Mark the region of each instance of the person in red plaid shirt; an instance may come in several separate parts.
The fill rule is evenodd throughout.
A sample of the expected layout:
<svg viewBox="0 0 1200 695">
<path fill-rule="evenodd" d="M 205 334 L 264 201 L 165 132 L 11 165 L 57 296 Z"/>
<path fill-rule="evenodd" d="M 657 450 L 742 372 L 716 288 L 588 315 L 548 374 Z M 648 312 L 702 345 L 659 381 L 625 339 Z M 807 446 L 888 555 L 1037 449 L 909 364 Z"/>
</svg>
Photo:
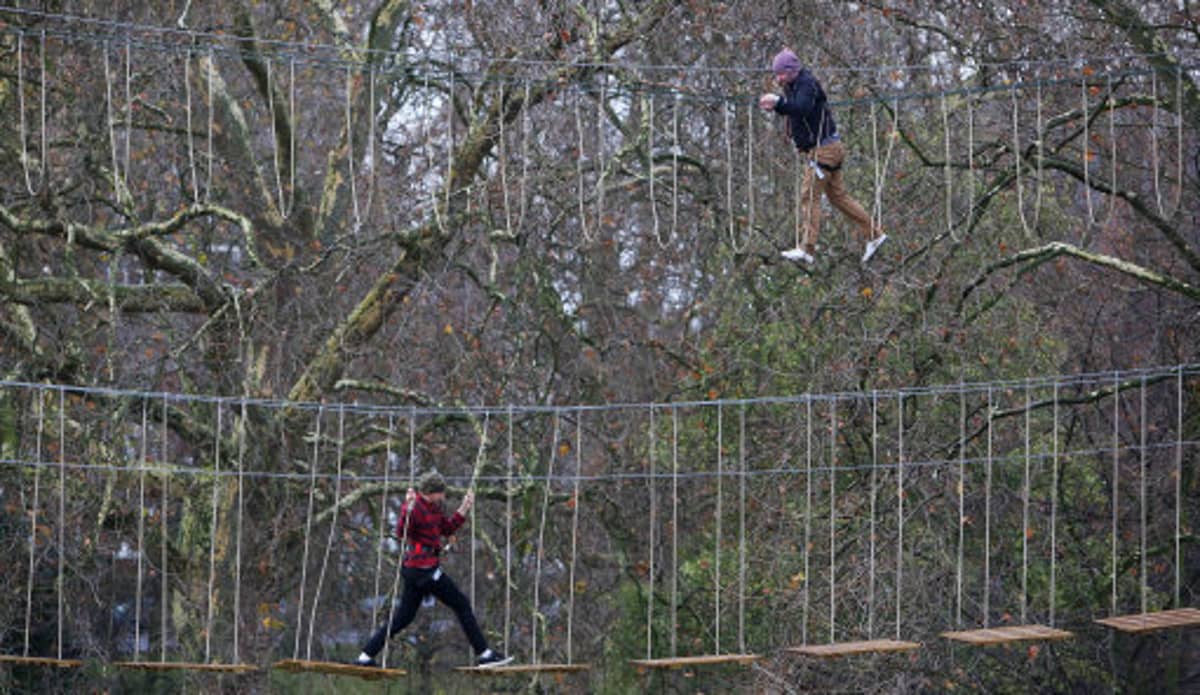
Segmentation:
<svg viewBox="0 0 1200 695">
<path fill-rule="evenodd" d="M 457 511 L 448 517 L 444 512 L 446 482 L 435 470 L 422 475 L 416 490 L 409 488 L 401 511 L 396 533 L 405 543 L 402 565 L 403 594 L 390 622 L 381 627 L 366 644 L 355 663 L 366 666 L 376 666 L 375 657 L 384 647 L 389 635 L 395 635 L 412 622 L 422 601 L 427 597 L 435 597 L 454 611 L 467 638 L 477 654 L 478 667 L 484 668 L 508 664 L 512 659 L 489 648 L 487 641 L 479 626 L 469 601 L 452 580 L 440 567 L 439 558 L 442 548 L 442 537 L 451 535 L 463 525 L 474 501 L 474 492 L 468 491 Z"/>
</svg>

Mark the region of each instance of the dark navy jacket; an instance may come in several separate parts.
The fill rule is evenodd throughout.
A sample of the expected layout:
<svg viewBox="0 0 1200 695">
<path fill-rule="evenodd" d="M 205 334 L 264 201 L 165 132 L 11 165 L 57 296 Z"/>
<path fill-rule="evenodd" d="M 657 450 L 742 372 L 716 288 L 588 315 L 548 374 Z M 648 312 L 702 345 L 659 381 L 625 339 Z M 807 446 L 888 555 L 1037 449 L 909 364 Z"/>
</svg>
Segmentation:
<svg viewBox="0 0 1200 695">
<path fill-rule="evenodd" d="M 786 87 L 775 107 L 775 111 L 788 117 L 790 134 L 797 148 L 802 151 L 808 151 L 815 147 L 824 139 L 837 134 L 836 124 L 827 105 L 826 96 L 820 84 L 807 68 L 802 68 L 795 79 Z"/>
</svg>

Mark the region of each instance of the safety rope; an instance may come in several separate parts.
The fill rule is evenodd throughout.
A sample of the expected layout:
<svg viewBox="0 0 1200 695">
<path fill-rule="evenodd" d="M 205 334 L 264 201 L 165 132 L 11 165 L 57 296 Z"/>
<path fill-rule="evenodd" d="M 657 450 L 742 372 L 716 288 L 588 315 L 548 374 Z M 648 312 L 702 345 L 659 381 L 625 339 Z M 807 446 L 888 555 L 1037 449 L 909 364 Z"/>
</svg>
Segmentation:
<svg viewBox="0 0 1200 695">
<path fill-rule="evenodd" d="M 33 474 L 33 481 L 32 502 L 30 514 L 29 559 L 24 633 L 23 656 L 29 657 L 31 629 L 32 603 L 32 597 L 36 563 L 36 538 L 40 491 L 40 467 L 35 467 Z M 44 430 L 44 412 L 45 406 L 43 396 L 39 392 L 36 399 L 36 416 L 37 420 L 34 456 L 36 460 L 41 461 Z"/>
</svg>

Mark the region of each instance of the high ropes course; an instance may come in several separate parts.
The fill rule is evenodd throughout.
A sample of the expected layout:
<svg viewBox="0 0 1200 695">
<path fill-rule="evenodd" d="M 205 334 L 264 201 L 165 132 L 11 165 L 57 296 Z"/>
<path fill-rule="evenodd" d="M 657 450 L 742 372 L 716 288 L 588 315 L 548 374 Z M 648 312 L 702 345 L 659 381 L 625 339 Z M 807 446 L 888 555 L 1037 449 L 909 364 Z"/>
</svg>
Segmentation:
<svg viewBox="0 0 1200 695">
<path fill-rule="evenodd" d="M 437 465 L 457 490 L 478 489 L 482 499 L 449 561 L 468 583 L 471 599 L 496 626 L 503 652 L 520 654 L 522 663 L 481 672 L 491 675 L 581 672 L 604 662 L 597 639 L 619 624 L 642 621 L 644 645 L 628 662 L 638 670 L 748 664 L 782 655 L 822 658 L 919 650 L 938 639 L 978 646 L 1068 639 L 1090 622 L 1130 634 L 1200 625 L 1200 609 L 1187 605 L 1182 577 L 1192 541 L 1183 482 L 1194 478 L 1200 443 L 1183 435 L 1200 381 L 1200 364 L 919 388 L 751 399 L 605 405 L 431 408 L 302 403 L 3 382 L 0 395 L 16 439 L 0 462 L 12 513 L 7 579 L 26 588 L 0 661 L 13 665 L 74 668 L 93 658 L 123 669 L 247 672 L 263 668 L 384 678 L 404 675 L 393 663 L 367 669 L 336 661 L 330 635 L 374 629 L 399 588 L 394 529 L 400 495 L 422 471 Z M 288 531 L 275 536 L 271 548 L 247 547 L 247 501 L 286 497 Z M 107 639 L 84 632 L 97 618 L 82 597 L 94 563 L 112 563 L 107 612 L 117 625 Z M 1108 600 L 1063 614 L 1063 577 L 1075 582 L 1094 575 Z M 462 455 L 439 455 L 449 444 L 429 439 L 430 425 L 456 418 L 471 441 Z M 179 418 L 203 419 L 211 441 L 199 446 L 171 433 Z M 1062 540 L 1063 523 L 1084 524 L 1105 540 L 1098 546 Z M 632 581 L 643 615 L 622 615 L 612 594 Z M 262 424 L 284 413 L 302 426 L 263 442 Z M 774 595 L 762 595 L 760 573 L 782 569 L 794 579 Z M 912 603 L 914 587 L 937 584 L 945 589 Z M 930 537 L 953 552 L 929 554 Z"/>
<path fill-rule="evenodd" d="M 480 499 L 449 559 L 503 652 L 520 656 L 513 666 L 466 670 L 494 677 L 624 667 L 642 671 L 916 651 L 938 644 L 975 646 L 1065 640 L 1095 625 L 1132 634 L 1200 625 L 1182 577 L 1197 553 L 1183 480 L 1194 480 L 1200 442 L 1194 438 L 1200 364 L 884 390 L 660 403 L 430 407 L 319 403 L 0 381 L 6 585 L 23 587 L 19 609 L 4 604 L 0 664 L 77 669 L 91 660 L 122 669 L 247 673 L 264 669 L 401 678 L 390 642 L 377 669 L 338 663 L 346 647 L 391 615 L 401 581 L 394 530 L 403 493 L 425 470 L 440 469 L 458 495 L 474 489 Z M 849 131 L 866 132 L 872 216 L 923 213 L 928 233 L 901 266 L 939 242 L 969 235 L 987 201 L 1011 192 L 1023 232 L 1036 237 L 1052 170 L 1076 187 L 1085 238 L 1113 222 L 1117 200 L 1136 188 L 1145 213 L 1166 220 L 1182 205 L 1184 117 L 1179 109 L 1185 65 L 1170 78 L 1121 57 L 993 65 L 989 84 L 965 83 L 950 65 L 817 70 L 875 84 L 833 103 Z M 576 92 L 566 123 L 578 156 L 574 189 L 579 240 L 595 239 L 620 182 L 583 162 L 616 149 L 583 124 L 607 110 L 641 109 L 646 127 L 647 238 L 667 249 L 687 225 L 679 178 L 703 154 L 717 174 L 727 244 L 739 252 L 761 243 L 768 197 L 799 219 L 797 160 L 771 171 L 761 156 L 779 134 L 753 104 L 761 68 L 704 68 L 685 88 L 672 82 L 684 66 L 579 64 L 611 78 L 561 86 L 553 63 L 513 60 L 495 77 L 499 103 L 530 104 L 534 93 Z M 149 88 L 162 89 L 181 138 L 180 215 L 221 202 L 222 91 L 221 63 L 245 60 L 246 43 L 232 36 L 79 18 L 4 7 L 5 22 L 0 37 L 14 52 L 22 179 L 32 197 L 52 175 L 48 147 L 73 124 L 54 120 L 56 79 L 47 56 L 70 49 L 90 57 L 85 75 L 100 96 L 114 199 L 127 201 L 153 139 L 134 126 Z M 402 114 L 429 171 L 422 202 L 391 210 L 375 179 L 386 127 L 364 126 L 345 160 L 355 234 L 381 216 L 397 225 L 445 224 L 457 132 L 437 82 L 470 84 L 497 62 L 480 56 L 409 56 L 258 39 L 266 104 L 241 122 L 266 163 L 273 213 L 285 221 L 296 211 L 298 160 L 325 158 L 305 135 L 306 105 L 334 103 L 347 132 L 355 130 L 356 84 L 373 97 L 399 80 L 415 95 Z M 523 107 L 495 135 L 506 234 L 521 228 L 534 196 L 529 160 L 538 115 Z M 1143 146 L 1153 155 L 1140 173 L 1119 168 L 1119 148 Z M 636 633 L 640 645 L 623 644 L 618 664 L 604 648 L 606 636 Z M 1059 535 L 1066 523 L 1085 525 L 1104 547 Z M 122 238 L 170 233 L 166 224 L 116 230 Z M 1083 607 L 1064 578 L 1106 598 Z M 222 208 L 217 215 L 250 237 L 248 220 Z M 288 501 L 276 519 L 258 518 L 262 504 Z M 680 134 L 698 130 L 707 140 L 702 154 Z M 933 197 L 897 182 L 910 172 Z"/>
</svg>

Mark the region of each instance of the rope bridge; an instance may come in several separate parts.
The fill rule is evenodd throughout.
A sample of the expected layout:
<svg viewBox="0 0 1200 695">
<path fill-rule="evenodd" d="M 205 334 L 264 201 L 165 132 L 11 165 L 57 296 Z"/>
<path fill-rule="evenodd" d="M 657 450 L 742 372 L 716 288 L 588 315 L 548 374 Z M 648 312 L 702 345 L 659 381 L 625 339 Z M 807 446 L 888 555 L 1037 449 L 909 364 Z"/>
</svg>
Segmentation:
<svg viewBox="0 0 1200 695">
<path fill-rule="evenodd" d="M 390 614 L 398 589 L 396 514 L 405 489 L 419 472 L 436 467 L 461 489 L 479 489 L 469 540 L 459 539 L 447 564 L 452 573 L 469 573 L 472 600 L 504 649 L 527 662 L 495 673 L 579 672 L 604 659 L 600 638 L 640 619 L 628 610 L 640 604 L 644 654 L 628 658 L 639 669 L 751 663 L 774 651 L 820 657 L 913 650 L 937 636 L 972 644 L 1061 639 L 1100 611 L 1102 625 L 1133 633 L 1198 624 L 1200 611 L 1185 604 L 1181 573 L 1190 539 L 1182 482 L 1192 476 L 1199 442 L 1184 437 L 1200 365 L 910 389 L 756 399 L 590 406 L 504 406 L 455 409 L 300 403 L 0 382 L 0 407 L 12 421 L 0 470 L 23 560 L 5 565 L 6 582 L 24 584 L 23 606 L 4 606 L 18 628 L 1 662 L 71 667 L 98 656 L 120 667 L 244 672 L 261 667 L 387 677 L 403 674 L 392 665 L 373 673 L 331 663 Z M 1062 606 L 1061 577 L 1094 573 L 1107 563 L 1107 604 Z M 118 627 L 107 636 L 85 627 L 100 622 L 79 596 L 106 565 L 112 570 L 103 611 Z M 1061 543 L 1063 527 L 1107 525 L 1107 558 Z M 181 416 L 205 422 L 208 442 L 184 441 L 171 427 Z M 285 410 L 301 412 L 306 423 L 292 431 L 264 426 Z M 941 583 L 954 590 L 921 594 L 921 606 L 911 602 L 919 586 Z M 936 540 L 955 552 L 933 557 L 920 548 Z M 448 414 L 464 424 L 443 432 Z"/>
</svg>

